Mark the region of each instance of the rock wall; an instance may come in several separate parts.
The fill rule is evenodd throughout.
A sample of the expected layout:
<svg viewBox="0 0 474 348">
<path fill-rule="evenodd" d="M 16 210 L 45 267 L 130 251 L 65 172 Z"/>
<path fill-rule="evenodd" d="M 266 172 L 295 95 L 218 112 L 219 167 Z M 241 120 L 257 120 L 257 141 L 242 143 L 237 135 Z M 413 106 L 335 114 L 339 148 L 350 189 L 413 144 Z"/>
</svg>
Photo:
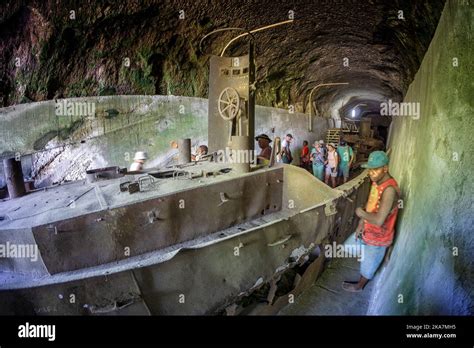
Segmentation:
<svg viewBox="0 0 474 348">
<path fill-rule="evenodd" d="M 402 96 L 418 67 L 436 26 L 444 0 L 420 1 L 321 1 L 305 0 L 216 1 L 160 0 L 109 2 L 62 0 L 3 0 L 0 4 L 0 106 L 61 98 L 101 95 L 175 95 L 207 97 L 208 83 L 208 53 L 219 54 L 229 40 L 237 35 L 236 31 L 221 32 L 204 41 L 201 53 L 198 45 L 203 36 L 218 28 L 238 27 L 253 29 L 294 18 L 294 23 L 255 34 L 257 53 L 257 85 L 256 102 L 260 105 L 278 107 L 295 106 L 297 111 L 306 111 L 310 90 L 319 83 L 347 81 L 352 84 L 343 88 L 328 88 L 318 91 L 314 97 L 315 106 L 321 114 L 327 114 L 327 108 L 341 95 L 369 90 L 398 99 Z M 227 50 L 229 55 L 240 55 L 247 51 L 247 39 L 241 39 Z M 344 57 L 350 60 L 350 66 L 343 66 Z M 399 11 L 403 11 L 403 19 L 399 19 Z"/>
<path fill-rule="evenodd" d="M 463 1 L 448 1 L 446 5 L 436 32 L 419 70 L 405 97 L 405 102 L 418 102 L 421 107 L 421 115 L 418 120 L 399 117 L 394 119 L 389 145 L 391 152 L 390 170 L 401 186 L 404 206 L 399 217 L 396 243 L 389 263 L 376 284 L 376 293 L 369 310 L 369 314 L 424 315 L 473 315 L 474 262 L 473 191 L 473 153 L 474 143 L 472 133 L 474 126 L 473 112 L 474 92 L 472 77 L 474 53 L 472 31 L 474 6 Z"/>
</svg>

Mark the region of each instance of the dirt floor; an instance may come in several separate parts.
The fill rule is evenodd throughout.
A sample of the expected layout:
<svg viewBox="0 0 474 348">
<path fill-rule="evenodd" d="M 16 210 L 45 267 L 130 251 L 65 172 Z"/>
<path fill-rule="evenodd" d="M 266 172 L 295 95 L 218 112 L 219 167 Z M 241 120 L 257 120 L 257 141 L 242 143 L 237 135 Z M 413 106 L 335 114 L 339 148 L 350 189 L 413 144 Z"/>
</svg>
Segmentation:
<svg viewBox="0 0 474 348">
<path fill-rule="evenodd" d="M 347 292 L 342 289 L 341 285 L 344 280 L 358 280 L 359 276 L 359 263 L 356 258 L 331 259 L 325 270 L 312 286 L 306 291 L 296 298 L 294 303 L 288 305 L 277 314 L 280 315 L 366 315 L 368 310 L 370 297 L 372 292 L 375 279 L 368 283 L 364 290 L 359 293 L 353 293 Z"/>
</svg>

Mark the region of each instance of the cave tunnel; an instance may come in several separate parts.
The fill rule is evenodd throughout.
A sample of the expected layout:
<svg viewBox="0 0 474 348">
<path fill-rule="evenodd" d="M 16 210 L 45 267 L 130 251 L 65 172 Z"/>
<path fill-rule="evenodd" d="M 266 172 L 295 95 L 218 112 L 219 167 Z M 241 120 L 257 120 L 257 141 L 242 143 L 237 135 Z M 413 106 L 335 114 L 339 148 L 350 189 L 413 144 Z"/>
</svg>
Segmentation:
<svg viewBox="0 0 474 348">
<path fill-rule="evenodd" d="M 0 315 L 209 315 L 342 316 L 472 316 L 474 275 L 473 180 L 473 26 L 473 0 L 393 1 L 318 0 L 280 1 L 159 1 L 103 2 L 6 0 L 0 6 Z M 365 258 L 351 256 L 350 246 L 359 247 Z"/>
</svg>

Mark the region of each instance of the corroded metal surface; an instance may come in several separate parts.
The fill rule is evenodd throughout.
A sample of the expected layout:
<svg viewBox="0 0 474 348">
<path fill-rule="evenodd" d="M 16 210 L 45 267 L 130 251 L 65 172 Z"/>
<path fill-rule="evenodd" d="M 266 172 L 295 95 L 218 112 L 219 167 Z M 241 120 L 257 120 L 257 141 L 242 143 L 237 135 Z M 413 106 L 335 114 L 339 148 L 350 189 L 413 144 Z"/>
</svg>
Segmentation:
<svg viewBox="0 0 474 348">
<path fill-rule="evenodd" d="M 224 150 L 230 143 L 232 135 L 237 135 L 248 136 L 253 139 L 255 124 L 255 95 L 254 90 L 255 70 L 253 46 L 249 44 L 249 54 L 237 57 L 229 57 L 211 56 L 210 61 L 209 90 L 208 127 L 209 150 L 212 151 Z M 254 144 L 252 140 L 250 149 L 253 149 Z"/>
<path fill-rule="evenodd" d="M 367 200 L 368 180 L 363 174 L 335 190 L 331 189 L 300 168 L 279 164 L 274 170 L 264 170 L 242 176 L 240 180 L 220 180 L 226 185 L 228 195 L 220 196 L 217 182 L 214 190 L 209 187 L 202 199 L 208 208 L 226 201 L 221 206 L 227 213 L 238 218 L 244 209 L 255 209 L 262 202 L 279 201 L 281 205 L 267 207 L 257 215 L 226 226 L 216 226 L 218 216 L 208 215 L 194 221 L 193 227 L 198 230 L 203 225 L 203 231 L 215 226 L 215 232 L 193 237 L 169 246 L 146 248 L 160 231 L 134 229 L 135 241 L 145 249 L 120 260 L 81 268 L 74 271 L 63 271 L 50 276 L 39 263 L 35 275 L 15 271 L 14 267 L 4 274 L 12 277 L 0 283 L 0 314 L 78 314 L 82 315 L 161 314 L 198 314 L 231 313 L 230 308 L 237 314 L 272 314 L 287 303 L 288 294 L 281 291 L 288 291 L 295 296 L 311 283 L 324 268 L 323 256 L 310 261 L 310 256 L 315 249 L 333 241 L 342 242 L 355 227 L 354 208 Z M 239 301 L 249 298 L 266 287 L 274 290 L 266 295 L 269 299 L 267 304 L 255 304 L 242 309 Z M 282 290 L 279 280 L 296 267 L 306 270 L 295 277 L 293 286 L 286 290 Z M 258 191 L 250 178 L 262 176 L 269 182 L 280 181 L 281 190 L 276 186 Z M 232 205 L 233 194 L 239 190 L 255 193 L 260 197 L 236 203 L 240 208 Z M 168 215 L 154 215 L 158 220 L 153 222 L 141 212 L 146 226 L 152 226 Z M 202 203 L 194 187 L 181 191 Z M 36 236 L 24 228 L 22 236 L 31 242 Z M 43 247 L 41 253 L 46 265 L 52 261 Z M 104 194 L 106 204 L 114 205 L 108 195 Z M 209 209 L 209 214 L 220 214 L 217 208 Z M 327 206 L 332 206 L 334 213 L 327 214 Z M 6 230 L 0 230 L 0 235 L 7 236 Z M 119 243 L 109 250 L 118 250 Z M 60 232 L 56 237 L 69 234 Z M 150 210 L 151 204 L 142 206 Z M 61 258 L 67 259 L 68 255 L 62 254 Z M 72 247 L 69 254 L 74 257 Z M 112 236 L 115 230 L 110 229 Z"/>
<path fill-rule="evenodd" d="M 5 174 L 5 177 L 7 185 L 10 198 L 16 198 L 24 195 L 26 191 L 25 186 L 23 180 L 23 174 L 21 164 L 22 163 L 14 158 L 3 159 L 3 166 Z"/>
<path fill-rule="evenodd" d="M 30 224 L 32 234 L 41 254 L 41 258 L 50 274 L 94 266 L 134 256 L 203 236 L 281 209 L 283 168 L 279 168 L 237 176 L 223 173 L 224 180 L 212 177 L 195 179 L 166 179 L 151 192 L 139 192 L 131 195 L 127 192 L 120 191 L 120 179 L 109 180 L 101 186 L 86 183 L 78 186 L 85 193 L 79 198 L 83 201 L 96 200 L 95 211 L 90 211 L 90 205 L 79 205 L 79 199 L 73 207 L 59 198 L 66 196 L 74 186 L 59 186 L 51 192 L 36 192 L 30 195 L 30 204 L 36 200 L 62 202 L 43 214 L 32 215 L 22 206 L 25 215 L 12 215 L 0 225 L 0 231 L 11 225 Z M 189 189 L 170 192 L 164 189 L 166 185 L 175 185 L 180 182 Z M 11 204 L 21 206 L 21 202 L 13 201 L 2 202 L 8 212 Z M 201 170 L 210 169 L 207 165 L 201 165 Z M 7 242 L 2 237 L 0 232 L 0 242 Z M 51 212 L 49 221 L 45 216 Z M 74 216 L 70 217 L 70 211 L 74 211 Z"/>
</svg>

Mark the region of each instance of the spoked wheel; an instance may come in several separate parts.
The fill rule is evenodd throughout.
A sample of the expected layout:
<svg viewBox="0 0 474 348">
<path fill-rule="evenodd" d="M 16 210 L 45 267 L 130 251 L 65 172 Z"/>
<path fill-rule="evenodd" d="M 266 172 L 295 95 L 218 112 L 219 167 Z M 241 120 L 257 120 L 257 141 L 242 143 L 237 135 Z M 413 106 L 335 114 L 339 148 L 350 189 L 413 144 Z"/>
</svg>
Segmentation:
<svg viewBox="0 0 474 348">
<path fill-rule="evenodd" d="M 229 121 L 235 118 L 239 112 L 240 104 L 240 99 L 238 93 L 235 89 L 231 87 L 227 87 L 220 93 L 218 101 L 218 110 L 221 117 L 225 120 Z"/>
</svg>

